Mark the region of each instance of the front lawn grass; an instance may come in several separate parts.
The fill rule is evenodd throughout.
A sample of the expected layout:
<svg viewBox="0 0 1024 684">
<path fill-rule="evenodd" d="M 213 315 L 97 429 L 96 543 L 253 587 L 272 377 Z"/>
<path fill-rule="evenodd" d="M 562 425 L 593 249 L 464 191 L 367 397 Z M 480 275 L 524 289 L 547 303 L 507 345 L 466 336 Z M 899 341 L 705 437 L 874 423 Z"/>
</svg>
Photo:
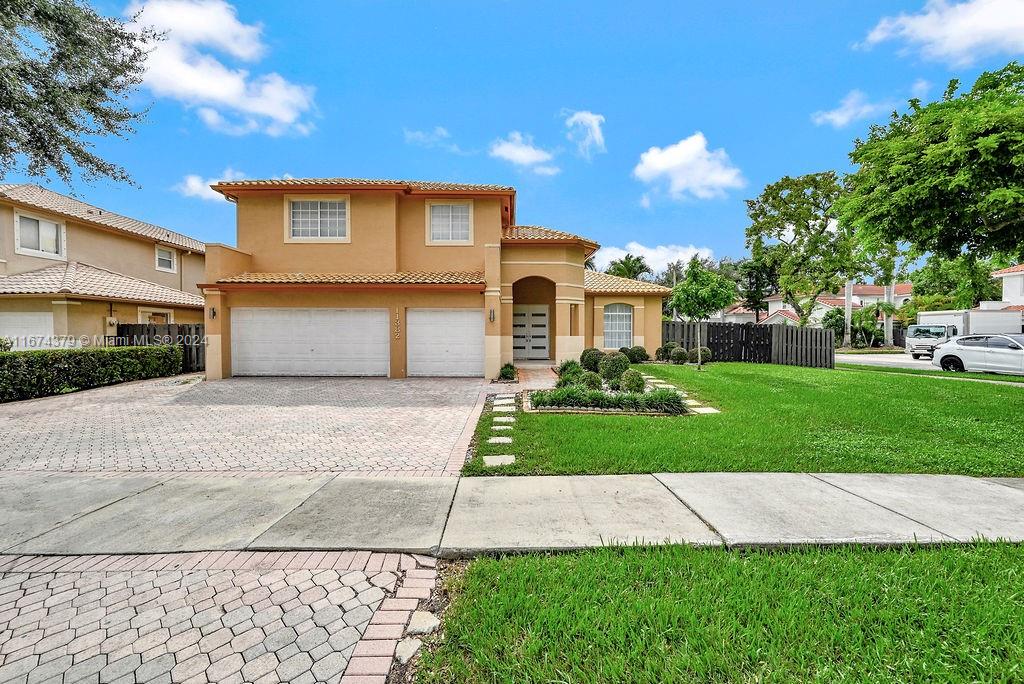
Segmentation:
<svg viewBox="0 0 1024 684">
<path fill-rule="evenodd" d="M 712 363 L 699 373 L 693 366 L 645 365 L 641 369 L 685 389 L 691 397 L 722 410 L 720 414 L 673 417 L 517 413 L 511 444 L 486 445 L 492 419 L 486 411 L 478 424 L 476 454 L 464 468 L 465 475 L 587 474 L 720 471 L 949 473 L 982 476 L 1024 476 L 1024 431 L 1021 427 L 1024 393 L 1017 387 L 890 374 L 737 363 Z M 514 454 L 516 464 L 485 469 L 482 454 Z"/>
<path fill-rule="evenodd" d="M 936 368 L 932 370 L 927 369 L 905 368 L 848 363 L 837 361 L 836 368 L 846 370 L 853 370 L 875 372 L 883 372 L 901 374 L 920 375 L 933 377 L 977 379 L 984 380 L 1024 383 L 1024 376 L 988 373 L 966 372 L 949 372 Z"/>
<path fill-rule="evenodd" d="M 475 560 L 450 587 L 456 596 L 444 618 L 443 639 L 423 655 L 416 679 L 422 683 L 570 682 L 574 684 L 617 682 L 1009 682 L 1024 679 L 1024 547 L 1008 545 L 883 550 L 843 549 L 748 553 L 677 546 L 609 549 L 555 556 L 535 555 Z"/>
</svg>

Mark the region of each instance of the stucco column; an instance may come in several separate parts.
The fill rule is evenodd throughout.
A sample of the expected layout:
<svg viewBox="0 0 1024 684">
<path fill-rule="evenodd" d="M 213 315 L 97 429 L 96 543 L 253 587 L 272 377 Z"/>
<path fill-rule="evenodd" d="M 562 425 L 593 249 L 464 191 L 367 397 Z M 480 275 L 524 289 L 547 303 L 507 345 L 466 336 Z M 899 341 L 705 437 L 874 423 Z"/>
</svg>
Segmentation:
<svg viewBox="0 0 1024 684">
<path fill-rule="evenodd" d="M 225 296 L 220 290 L 204 290 L 205 310 L 204 319 L 206 342 L 206 349 L 205 372 L 207 380 L 216 380 L 230 377 L 230 345 L 229 332 L 223 333 L 230 330 L 229 310 L 225 305 Z"/>
<path fill-rule="evenodd" d="M 884 313 L 884 344 L 890 347 L 893 343 L 893 318 L 888 313 Z M 894 284 L 889 284 L 884 286 L 884 301 L 889 304 L 894 304 L 894 299 L 893 295 L 894 291 Z"/>
<path fill-rule="evenodd" d="M 72 335 L 71 327 L 69 319 L 69 310 L 71 306 L 78 305 L 78 302 L 70 301 L 66 300 L 54 300 L 51 302 L 53 323 L 53 335 L 57 338 Z"/>
<path fill-rule="evenodd" d="M 501 290 L 501 277 L 500 244 L 486 244 L 484 256 L 485 274 L 484 306 L 485 354 L 484 372 L 485 378 L 496 379 L 503 363 L 504 323 Z M 511 348 L 511 337 L 508 344 Z"/>
<path fill-rule="evenodd" d="M 641 305 L 634 305 L 633 312 L 633 333 L 632 346 L 645 346 L 646 316 L 646 304 L 645 300 L 641 300 Z"/>
<path fill-rule="evenodd" d="M 845 322 L 843 346 L 847 347 L 851 346 L 852 342 L 851 338 L 852 334 L 852 319 L 853 297 L 853 280 L 847 280 L 845 288 L 844 315 Z"/>
<path fill-rule="evenodd" d="M 599 349 L 604 349 L 604 337 L 603 322 L 604 318 L 603 309 L 603 305 L 595 298 L 593 305 L 593 347 Z"/>
</svg>

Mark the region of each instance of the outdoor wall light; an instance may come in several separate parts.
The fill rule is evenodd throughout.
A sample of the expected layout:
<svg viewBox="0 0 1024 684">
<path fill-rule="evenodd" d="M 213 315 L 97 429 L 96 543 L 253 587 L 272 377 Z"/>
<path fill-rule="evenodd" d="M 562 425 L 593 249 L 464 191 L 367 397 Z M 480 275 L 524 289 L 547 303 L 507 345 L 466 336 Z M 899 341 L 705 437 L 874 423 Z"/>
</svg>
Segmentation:
<svg viewBox="0 0 1024 684">
<path fill-rule="evenodd" d="M 217 312 L 215 307 L 211 307 L 210 310 L 210 316 L 211 320 L 216 319 L 217 315 Z"/>
<path fill-rule="evenodd" d="M 495 320 L 495 310 L 492 308 L 490 308 L 489 313 L 489 321 L 493 323 Z"/>
</svg>

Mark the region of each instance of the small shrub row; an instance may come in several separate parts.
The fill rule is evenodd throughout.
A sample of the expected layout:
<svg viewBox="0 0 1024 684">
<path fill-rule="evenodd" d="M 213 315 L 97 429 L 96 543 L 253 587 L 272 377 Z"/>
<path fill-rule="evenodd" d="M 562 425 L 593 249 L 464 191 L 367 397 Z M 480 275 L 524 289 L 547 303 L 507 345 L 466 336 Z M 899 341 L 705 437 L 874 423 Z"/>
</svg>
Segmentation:
<svg viewBox="0 0 1024 684">
<path fill-rule="evenodd" d="M 677 392 L 667 389 L 660 389 L 645 393 L 630 392 L 620 393 L 611 393 L 598 390 L 589 390 L 577 385 L 554 389 L 535 391 L 530 396 L 531 403 L 535 407 L 580 408 L 608 409 L 642 413 L 646 412 L 671 414 L 676 415 L 684 413 L 686 409 L 682 399 Z"/>
<path fill-rule="evenodd" d="M 668 361 L 674 364 L 698 363 L 698 350 L 696 347 L 688 351 L 674 342 L 669 342 L 657 350 L 656 355 L 656 359 L 664 361 Z M 713 360 L 712 351 L 707 347 L 700 347 L 701 360 L 704 364 Z"/>
<path fill-rule="evenodd" d="M 0 402 L 36 398 L 129 381 L 176 375 L 182 372 L 183 350 L 178 345 L 158 345 L 154 346 L 101 347 L 0 352 Z"/>
</svg>

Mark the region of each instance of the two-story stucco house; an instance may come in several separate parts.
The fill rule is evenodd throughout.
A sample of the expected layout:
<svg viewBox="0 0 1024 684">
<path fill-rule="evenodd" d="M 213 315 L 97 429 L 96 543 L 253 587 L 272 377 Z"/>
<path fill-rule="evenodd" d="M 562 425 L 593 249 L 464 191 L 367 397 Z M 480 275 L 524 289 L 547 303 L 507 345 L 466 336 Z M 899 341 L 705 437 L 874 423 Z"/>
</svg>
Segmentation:
<svg viewBox="0 0 1024 684">
<path fill-rule="evenodd" d="M 116 333 L 116 323 L 197 323 L 203 320 L 203 300 L 197 284 L 203 275 L 205 246 L 202 242 L 169 230 L 108 211 L 32 184 L 0 184 L 0 337 L 12 338 L 17 349 L 68 343 L 68 338 L 87 338 L 90 345 Z"/>
<path fill-rule="evenodd" d="M 661 343 L 661 303 L 667 288 L 585 270 L 584 263 L 599 245 L 583 237 L 542 227 L 516 225 L 515 188 L 496 185 L 332 178 L 328 179 L 249 180 L 222 182 L 212 187 L 237 205 L 237 247 L 208 244 L 205 282 L 208 379 L 245 375 L 496 376 L 504 362 L 554 362 L 577 357 L 586 346 L 609 348 L 643 345 L 652 353 Z"/>
<path fill-rule="evenodd" d="M 758 322 L 766 325 L 777 324 L 798 325 L 799 319 L 792 306 L 784 302 L 781 294 L 776 294 L 767 298 L 768 308 L 767 315 Z M 845 293 L 825 294 L 818 297 L 809 317 L 808 325 L 812 327 L 820 327 L 823 317 L 832 309 L 845 309 Z M 852 309 L 856 310 L 885 300 L 885 286 L 855 283 L 852 288 Z M 898 308 L 909 302 L 913 293 L 913 283 L 895 283 L 892 292 L 892 305 Z"/>
<path fill-rule="evenodd" d="M 992 273 L 993 278 L 1001 279 L 1002 291 L 1002 299 L 997 302 L 980 302 L 980 309 L 1015 311 L 1021 312 L 1022 320 L 1022 330 L 1024 330 L 1024 263 L 1014 266 L 996 271 Z"/>
</svg>

